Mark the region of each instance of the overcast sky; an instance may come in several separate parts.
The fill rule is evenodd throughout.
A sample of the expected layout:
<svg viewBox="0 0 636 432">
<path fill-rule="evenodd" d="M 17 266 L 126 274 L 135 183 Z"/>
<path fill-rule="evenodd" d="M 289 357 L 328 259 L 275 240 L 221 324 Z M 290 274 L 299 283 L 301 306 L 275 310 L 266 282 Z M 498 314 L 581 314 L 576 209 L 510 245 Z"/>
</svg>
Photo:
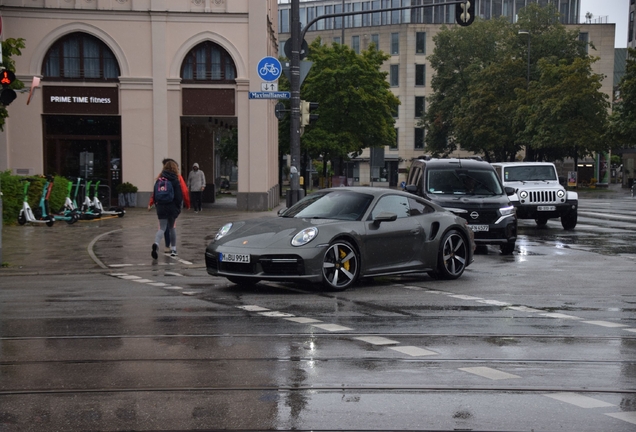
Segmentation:
<svg viewBox="0 0 636 432">
<path fill-rule="evenodd" d="M 581 0 L 580 4 L 581 10 L 581 14 L 579 22 L 584 23 L 586 13 L 591 11 L 593 19 L 608 16 L 607 21 L 602 22 L 616 23 L 616 29 L 615 48 L 625 48 L 627 45 L 627 33 L 629 14 L 629 0 Z"/>
</svg>

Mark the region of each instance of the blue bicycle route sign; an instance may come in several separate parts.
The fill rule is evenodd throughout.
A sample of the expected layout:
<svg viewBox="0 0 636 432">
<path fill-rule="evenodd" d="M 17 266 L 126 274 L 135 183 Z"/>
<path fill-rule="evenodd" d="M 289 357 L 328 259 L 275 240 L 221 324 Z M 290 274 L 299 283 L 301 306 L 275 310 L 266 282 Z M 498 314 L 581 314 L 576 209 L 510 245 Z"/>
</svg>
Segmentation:
<svg viewBox="0 0 636 432">
<path fill-rule="evenodd" d="M 276 81 L 280 76 L 282 72 L 282 67 L 280 61 L 274 57 L 269 56 L 261 59 L 257 66 L 257 72 L 260 78 L 266 81 Z"/>
</svg>

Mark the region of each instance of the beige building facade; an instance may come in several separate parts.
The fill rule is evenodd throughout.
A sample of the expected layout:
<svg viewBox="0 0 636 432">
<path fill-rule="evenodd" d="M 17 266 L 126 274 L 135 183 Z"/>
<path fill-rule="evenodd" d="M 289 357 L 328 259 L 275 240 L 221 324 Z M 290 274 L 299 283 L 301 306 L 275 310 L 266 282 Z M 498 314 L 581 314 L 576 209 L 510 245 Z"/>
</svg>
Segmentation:
<svg viewBox="0 0 636 432">
<path fill-rule="evenodd" d="M 257 72 L 258 61 L 267 56 L 278 57 L 277 1 L 270 0 L 0 0 L 4 38 L 25 38 L 27 47 L 15 59 L 17 77 L 29 88 L 34 77 L 42 79 L 27 105 L 28 94 L 24 92 L 8 107 L 9 117 L 0 138 L 0 170 L 9 169 L 18 174 L 57 174 L 71 177 L 100 178 L 111 198 L 118 184 L 128 182 L 138 187 L 138 206 L 146 206 L 163 158 L 169 157 L 179 161 L 184 178 L 196 161 L 206 174 L 208 186 L 217 182 L 225 173 L 215 149 L 223 139 L 238 138 L 237 204 L 239 209 L 261 211 L 278 206 L 280 193 L 278 182 L 278 125 L 274 111 L 276 100 L 249 99 L 249 92 L 261 91 L 261 81 Z M 214 201 L 213 187 L 203 201 Z"/>
</svg>

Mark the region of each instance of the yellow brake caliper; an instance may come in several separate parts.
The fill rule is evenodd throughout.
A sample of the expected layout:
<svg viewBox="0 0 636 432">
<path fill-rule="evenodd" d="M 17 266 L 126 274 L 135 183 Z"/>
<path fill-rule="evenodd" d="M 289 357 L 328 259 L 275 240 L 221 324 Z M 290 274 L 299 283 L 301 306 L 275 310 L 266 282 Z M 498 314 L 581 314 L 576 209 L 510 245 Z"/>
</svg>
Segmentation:
<svg viewBox="0 0 636 432">
<path fill-rule="evenodd" d="M 347 261 L 343 263 L 343 266 L 345 270 L 349 271 L 350 269 L 350 264 L 348 259 Z M 346 257 L 346 252 L 343 250 L 339 249 L 340 258 L 342 259 Z"/>
</svg>

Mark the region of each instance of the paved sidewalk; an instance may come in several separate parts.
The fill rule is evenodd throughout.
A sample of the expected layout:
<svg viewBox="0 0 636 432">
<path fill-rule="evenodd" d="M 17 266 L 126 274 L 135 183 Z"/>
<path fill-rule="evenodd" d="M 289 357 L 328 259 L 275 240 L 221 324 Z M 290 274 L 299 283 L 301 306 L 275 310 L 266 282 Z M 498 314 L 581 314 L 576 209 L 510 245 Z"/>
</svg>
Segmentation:
<svg viewBox="0 0 636 432">
<path fill-rule="evenodd" d="M 90 221 L 79 221 L 71 226 L 59 220 L 50 228 L 44 224 L 4 226 L 2 234 L 2 261 L 5 266 L 0 269 L 0 281 L 3 275 L 59 274 L 103 272 L 111 266 L 153 265 L 150 253 L 158 225 L 155 209 L 148 211 L 143 208 L 126 208 L 126 214 L 123 218 L 107 217 Z M 162 241 L 159 258 L 154 265 L 186 265 L 190 267 L 204 266 L 204 249 L 220 227 L 229 221 L 269 215 L 274 216 L 280 207 L 267 212 L 247 212 L 236 210 L 236 197 L 222 197 L 213 204 L 207 204 L 199 214 L 189 210 L 183 211 L 177 221 L 178 259 L 163 255 L 164 246 Z"/>
</svg>

